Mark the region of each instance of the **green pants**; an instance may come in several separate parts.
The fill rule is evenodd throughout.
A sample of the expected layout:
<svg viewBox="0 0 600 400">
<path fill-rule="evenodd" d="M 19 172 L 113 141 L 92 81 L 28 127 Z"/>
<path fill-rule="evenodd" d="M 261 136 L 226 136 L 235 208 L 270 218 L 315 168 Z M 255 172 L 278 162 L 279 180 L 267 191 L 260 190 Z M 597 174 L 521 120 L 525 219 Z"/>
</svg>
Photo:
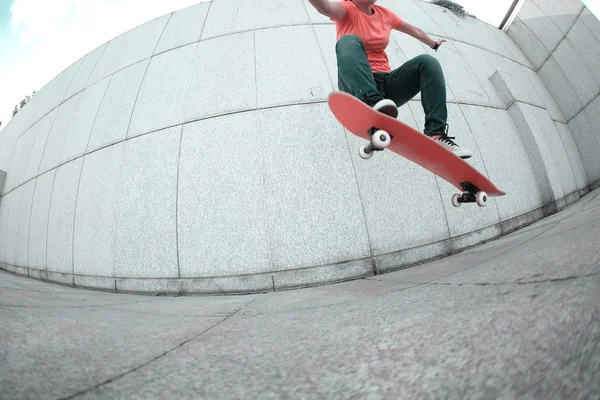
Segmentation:
<svg viewBox="0 0 600 400">
<path fill-rule="evenodd" d="M 425 126 L 424 133 L 428 135 L 445 132 L 447 119 L 446 92 L 445 80 L 441 66 L 436 58 L 426 54 L 415 57 L 391 72 L 373 72 L 367 58 L 365 47 L 361 40 L 356 35 L 345 35 L 340 38 L 336 45 L 336 49 L 338 68 L 338 83 L 339 89 L 352 95 L 371 106 L 385 98 L 392 100 L 399 107 L 405 104 L 421 91 L 421 101 L 425 114 Z"/>
</svg>

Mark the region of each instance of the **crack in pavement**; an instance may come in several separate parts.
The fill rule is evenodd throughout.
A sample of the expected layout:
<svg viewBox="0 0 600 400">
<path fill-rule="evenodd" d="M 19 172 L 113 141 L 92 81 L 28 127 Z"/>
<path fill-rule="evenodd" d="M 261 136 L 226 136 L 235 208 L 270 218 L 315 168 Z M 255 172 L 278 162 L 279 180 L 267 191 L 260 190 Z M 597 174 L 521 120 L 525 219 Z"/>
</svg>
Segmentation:
<svg viewBox="0 0 600 400">
<path fill-rule="evenodd" d="M 148 365 L 162 358 L 168 354 L 182 347 L 188 343 L 217 327 L 235 315 L 240 311 L 251 304 L 258 299 L 254 299 L 249 302 L 223 319 L 192 337 L 184 341 L 172 348 L 139 365 L 120 374 L 108 379 L 89 388 L 80 391 L 66 397 L 59 398 L 62 400 L 70 400 L 102 387 L 135 372 Z"/>
<path fill-rule="evenodd" d="M 571 275 L 566 277 L 560 278 L 550 278 L 538 280 L 528 281 L 521 281 L 528 278 L 521 278 L 521 280 L 510 282 L 487 282 L 465 283 L 436 282 L 431 281 L 427 282 L 420 283 L 421 285 L 442 286 L 467 287 L 482 286 L 491 286 L 514 285 L 529 285 L 542 283 L 546 283 L 561 282 L 590 277 L 600 275 L 600 271 L 582 275 Z M 418 283 L 416 282 L 406 281 L 406 283 Z"/>
</svg>

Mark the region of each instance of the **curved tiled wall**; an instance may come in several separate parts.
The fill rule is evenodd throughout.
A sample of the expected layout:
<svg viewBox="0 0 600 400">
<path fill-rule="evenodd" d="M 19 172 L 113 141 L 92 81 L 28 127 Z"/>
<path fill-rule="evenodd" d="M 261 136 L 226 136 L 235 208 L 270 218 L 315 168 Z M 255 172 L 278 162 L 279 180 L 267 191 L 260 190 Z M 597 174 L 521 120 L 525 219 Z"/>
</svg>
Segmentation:
<svg viewBox="0 0 600 400">
<path fill-rule="evenodd" d="M 0 205 L 0 267 L 29 276 L 77 286 L 129 292 L 162 293 L 233 293 L 275 290 L 337 281 L 384 272 L 450 253 L 491 238 L 529 222 L 573 200 L 589 185 L 562 111 L 526 57 L 506 34 L 477 20 L 459 18 L 441 8 L 418 0 L 392 0 L 379 2 L 432 35 L 449 39 L 442 51 L 435 54 L 415 40 L 394 32 L 388 51 L 392 67 L 426 51 L 441 60 L 447 80 L 451 134 L 476 154 L 470 162 L 509 194 L 480 207 L 453 208 L 449 201 L 454 189 L 430 173 L 387 151 L 367 163 L 358 157 L 359 138 L 347 133 L 336 121 L 325 104 L 328 93 L 337 88 L 334 26 L 303 0 L 281 2 L 213 0 L 155 19 L 114 39 L 81 58 L 45 86 L 0 134 L 0 170 L 8 171 Z M 421 129 L 424 115 L 418 97 L 400 109 L 400 119 Z M 532 162 L 530 145 L 540 154 Z M 522 116 L 529 131 L 519 130 Z M 510 111 L 518 102 L 519 114 Z"/>
<path fill-rule="evenodd" d="M 578 0 L 530 0 L 525 3 L 508 31 L 508 35 L 520 46 L 531 61 L 532 65 L 557 101 L 560 110 L 564 116 L 581 157 L 583 168 L 590 182 L 597 182 L 600 178 L 600 159 L 598 155 L 600 143 L 600 23 L 594 14 Z"/>
</svg>

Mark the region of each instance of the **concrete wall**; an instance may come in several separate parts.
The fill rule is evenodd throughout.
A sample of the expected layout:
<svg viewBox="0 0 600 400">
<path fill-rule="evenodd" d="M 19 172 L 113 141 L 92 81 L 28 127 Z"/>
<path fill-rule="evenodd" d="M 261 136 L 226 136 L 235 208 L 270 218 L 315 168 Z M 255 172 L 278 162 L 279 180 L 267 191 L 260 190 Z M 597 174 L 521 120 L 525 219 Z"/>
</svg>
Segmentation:
<svg viewBox="0 0 600 400">
<path fill-rule="evenodd" d="M 558 104 L 560 110 L 564 117 L 582 161 L 587 184 L 593 185 L 600 180 L 600 105 L 600 21 L 578 0 L 527 0 L 507 33 L 524 52 Z M 557 125 L 563 132 L 566 127 Z"/>
<path fill-rule="evenodd" d="M 331 282 L 390 271 L 456 251 L 515 229 L 578 199 L 589 185 L 563 110 L 537 73 L 535 66 L 506 34 L 478 20 L 462 19 L 441 8 L 419 0 L 389 0 L 380 2 L 433 36 L 449 39 L 438 54 L 411 38 L 395 32 L 387 50 L 393 67 L 424 52 L 439 58 L 447 78 L 450 133 L 475 153 L 470 162 L 509 194 L 491 200 L 487 207 L 464 206 L 456 210 L 449 202 L 456 189 L 425 170 L 388 151 L 367 162 L 357 157 L 361 140 L 342 129 L 326 106 L 327 95 L 337 88 L 334 26 L 303 0 L 281 2 L 214 0 L 158 18 L 119 36 L 81 58 L 46 85 L 0 134 L 0 170 L 8 171 L 0 205 L 0 267 L 23 275 L 70 285 L 116 291 L 158 293 L 225 293 L 275 290 Z M 425 118 L 418 97 L 400 109 L 400 119 L 421 129 Z"/>
</svg>

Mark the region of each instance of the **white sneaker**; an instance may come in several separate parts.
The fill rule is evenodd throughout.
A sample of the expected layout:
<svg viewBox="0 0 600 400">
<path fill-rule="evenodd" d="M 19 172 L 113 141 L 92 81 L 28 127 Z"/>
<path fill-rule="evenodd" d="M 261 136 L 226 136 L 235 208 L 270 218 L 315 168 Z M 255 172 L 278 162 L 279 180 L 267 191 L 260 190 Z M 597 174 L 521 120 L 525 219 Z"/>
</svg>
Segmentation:
<svg viewBox="0 0 600 400">
<path fill-rule="evenodd" d="M 454 137 L 450 137 L 446 135 L 440 135 L 431 136 L 432 139 L 463 159 L 467 159 L 472 157 L 473 153 L 469 150 L 464 148 L 459 147 L 452 139 L 456 139 Z"/>
<path fill-rule="evenodd" d="M 385 99 L 381 100 L 373 106 L 373 109 L 379 112 L 381 112 L 395 119 L 398 117 L 398 109 L 396 105 L 392 100 L 388 99 Z"/>
</svg>

